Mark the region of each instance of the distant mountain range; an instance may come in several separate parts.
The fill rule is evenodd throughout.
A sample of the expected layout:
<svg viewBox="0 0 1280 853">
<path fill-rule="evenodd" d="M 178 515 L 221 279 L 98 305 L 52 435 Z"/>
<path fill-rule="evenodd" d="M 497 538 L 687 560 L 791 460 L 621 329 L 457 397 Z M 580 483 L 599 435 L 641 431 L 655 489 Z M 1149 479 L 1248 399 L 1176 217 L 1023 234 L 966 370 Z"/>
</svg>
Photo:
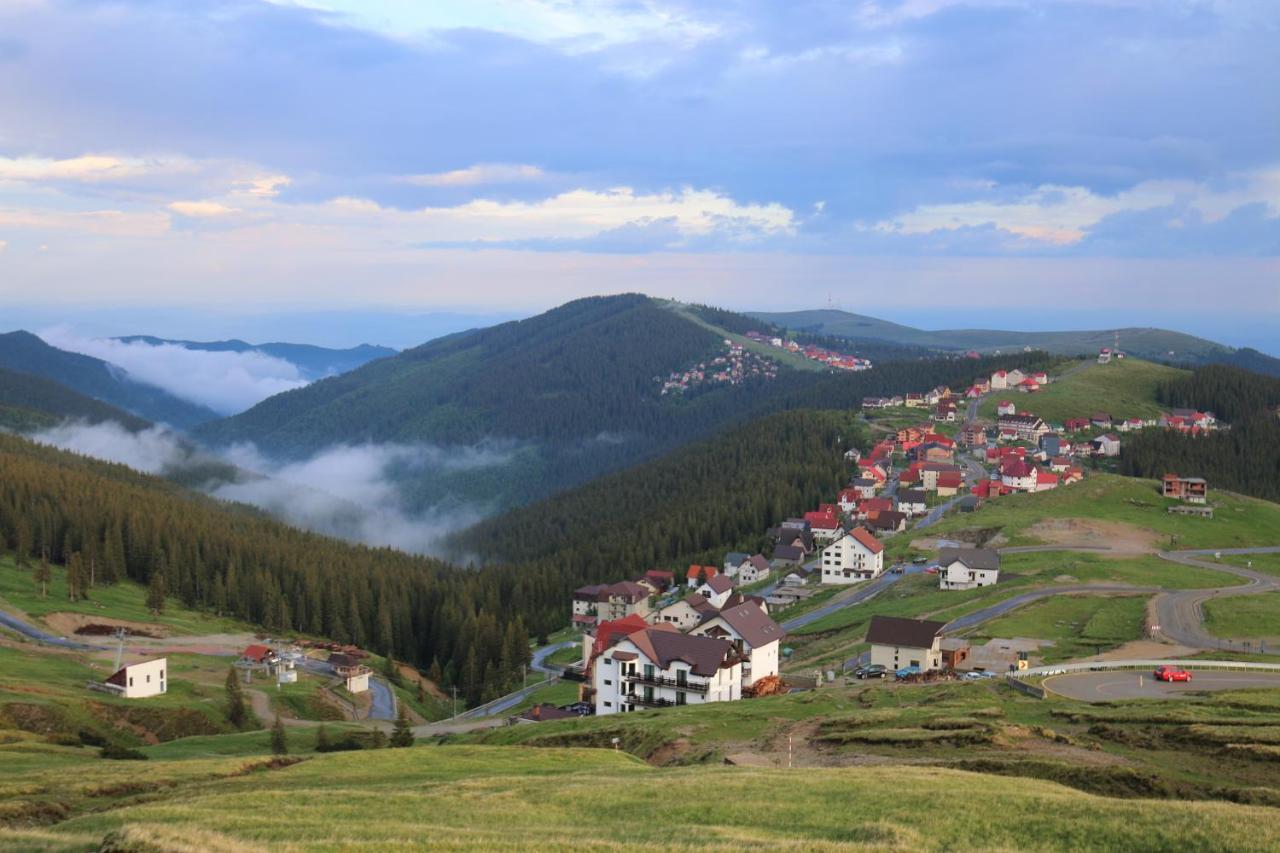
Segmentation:
<svg viewBox="0 0 1280 853">
<path fill-rule="evenodd" d="M 924 330 L 868 316 L 830 309 L 789 312 L 749 312 L 749 316 L 787 329 L 858 341 L 874 341 L 952 351 L 1007 352 L 1030 348 L 1065 355 L 1096 353 L 1101 348 L 1114 346 L 1118 332 L 1120 349 L 1130 354 L 1153 360 L 1190 364 L 1227 363 L 1280 376 L 1280 360 L 1251 349 L 1238 350 L 1210 340 L 1166 329 L 1131 327 L 1115 329 L 1076 331 L 1012 331 L 988 329 L 960 329 Z"/>
<path fill-rule="evenodd" d="M 77 392 L 45 377 L 0 368 L 0 427 L 24 432 L 53 426 L 66 419 L 82 420 L 92 424 L 113 420 L 133 432 L 150 426 L 148 422 L 121 409 Z"/>
<path fill-rule="evenodd" d="M 0 368 L 49 380 L 81 395 L 125 411 L 151 422 L 166 423 L 180 429 L 189 429 L 203 423 L 218 419 L 219 415 L 210 409 L 181 399 L 155 386 L 136 381 L 123 369 L 100 359 L 55 348 L 35 335 L 25 331 L 0 334 Z"/>
<path fill-rule="evenodd" d="M 348 372 L 372 361 L 396 355 L 398 351 L 387 347 L 365 344 L 346 349 L 334 349 L 311 345 L 276 342 L 260 344 L 252 344 L 236 339 L 222 341 L 206 342 L 167 339 L 145 335 L 134 335 L 115 338 L 124 343 L 142 342 L 152 345 L 167 344 L 181 346 L 187 349 L 214 352 L 257 352 L 289 362 L 296 366 L 306 380 L 315 380 Z"/>
</svg>

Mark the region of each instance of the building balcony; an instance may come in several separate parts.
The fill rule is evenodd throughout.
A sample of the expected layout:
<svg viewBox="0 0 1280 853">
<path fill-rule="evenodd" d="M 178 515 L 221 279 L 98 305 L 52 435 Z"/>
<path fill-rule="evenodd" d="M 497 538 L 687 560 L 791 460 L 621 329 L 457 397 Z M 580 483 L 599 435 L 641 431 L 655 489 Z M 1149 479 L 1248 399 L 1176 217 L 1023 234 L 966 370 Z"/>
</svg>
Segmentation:
<svg viewBox="0 0 1280 853">
<path fill-rule="evenodd" d="M 657 675 L 645 676 L 640 673 L 621 676 L 623 679 L 637 684 L 684 690 L 689 692 L 706 693 L 710 687 L 707 682 L 688 681 L 682 683 L 676 679 Z"/>
</svg>

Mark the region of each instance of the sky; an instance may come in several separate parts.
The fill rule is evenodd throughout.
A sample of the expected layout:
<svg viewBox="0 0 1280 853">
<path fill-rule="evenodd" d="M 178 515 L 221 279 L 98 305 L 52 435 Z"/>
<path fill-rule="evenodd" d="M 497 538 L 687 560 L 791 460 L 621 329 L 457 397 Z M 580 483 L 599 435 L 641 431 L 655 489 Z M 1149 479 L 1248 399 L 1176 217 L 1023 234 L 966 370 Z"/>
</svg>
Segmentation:
<svg viewBox="0 0 1280 853">
<path fill-rule="evenodd" d="M 534 312 L 582 295 L 635 291 L 744 309 L 781 310 L 833 306 L 927 327 L 1057 328 L 1162 325 L 1279 353 L 1280 346 L 1280 16 L 1274 0 L 910 0 L 795 2 L 644 0 L 470 0 L 463 2 L 368 0 L 0 0 L 0 328 L 67 323 L 89 333 L 413 344 L 416 322 L 451 329 Z"/>
</svg>

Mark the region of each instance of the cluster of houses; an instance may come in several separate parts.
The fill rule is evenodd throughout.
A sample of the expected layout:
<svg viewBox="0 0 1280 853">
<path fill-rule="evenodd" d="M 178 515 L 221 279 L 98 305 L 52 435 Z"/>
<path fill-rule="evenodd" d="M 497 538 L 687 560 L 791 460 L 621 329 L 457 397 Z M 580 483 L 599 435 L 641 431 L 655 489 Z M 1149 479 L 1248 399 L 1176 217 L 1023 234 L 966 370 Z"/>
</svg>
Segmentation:
<svg viewBox="0 0 1280 853">
<path fill-rule="evenodd" d="M 861 358 L 812 345 L 802 345 L 793 340 L 785 340 L 781 337 L 765 335 L 756 331 L 749 331 L 744 334 L 748 339 L 799 355 L 837 370 L 854 371 L 868 370 L 873 366 L 870 360 Z"/>
<path fill-rule="evenodd" d="M 661 395 L 682 394 L 703 386 L 740 385 L 750 380 L 771 380 L 777 378 L 778 364 L 729 340 L 724 340 L 724 352 L 708 361 L 701 362 L 685 371 L 672 372 L 665 380 L 658 379 L 662 384 Z"/>
<path fill-rule="evenodd" d="M 596 714 L 611 714 L 653 708 L 736 700 L 753 694 L 764 683 L 777 682 L 783 629 L 770 617 L 765 599 L 736 592 L 732 575 L 742 578 L 769 571 L 764 557 L 736 554 L 727 558 L 725 567 L 691 565 L 679 584 L 671 572 L 653 571 L 634 582 L 581 588 L 574 593 L 575 623 L 584 629 L 581 671 L 584 680 L 580 701 L 590 704 Z"/>
<path fill-rule="evenodd" d="M 932 419 L 939 422 L 955 422 L 959 417 L 959 407 L 962 401 L 960 395 L 954 392 L 948 386 L 939 386 L 923 393 L 909 393 L 887 397 L 864 397 L 860 405 L 865 409 L 881 409 L 897 407 L 916 409 L 932 409 Z"/>
</svg>

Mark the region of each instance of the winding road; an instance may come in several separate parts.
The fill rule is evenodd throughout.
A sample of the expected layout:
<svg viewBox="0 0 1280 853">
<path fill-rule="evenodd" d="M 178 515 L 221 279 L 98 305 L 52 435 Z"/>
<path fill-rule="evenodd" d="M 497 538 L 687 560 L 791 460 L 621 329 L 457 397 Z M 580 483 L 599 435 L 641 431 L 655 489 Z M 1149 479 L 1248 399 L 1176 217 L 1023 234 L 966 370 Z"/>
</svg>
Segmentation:
<svg viewBox="0 0 1280 853">
<path fill-rule="evenodd" d="M 826 603 L 815 609 L 780 623 L 785 631 L 791 632 L 817 621 L 826 616 L 846 608 L 863 603 L 871 599 L 908 574 L 917 574 L 923 572 L 923 566 L 907 566 L 903 573 L 886 572 L 879 577 L 868 582 L 859 584 L 839 593 Z"/>
</svg>

